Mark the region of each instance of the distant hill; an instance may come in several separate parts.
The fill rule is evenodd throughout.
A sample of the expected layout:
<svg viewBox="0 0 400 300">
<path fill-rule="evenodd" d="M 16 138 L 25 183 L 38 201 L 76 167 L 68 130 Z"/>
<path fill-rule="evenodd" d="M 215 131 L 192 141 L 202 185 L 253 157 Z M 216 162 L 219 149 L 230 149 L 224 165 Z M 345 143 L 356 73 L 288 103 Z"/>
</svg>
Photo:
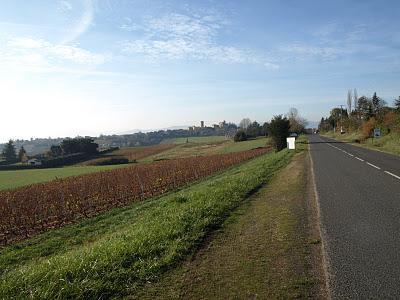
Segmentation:
<svg viewBox="0 0 400 300">
<path fill-rule="evenodd" d="M 173 126 L 167 128 L 155 130 L 141 130 L 135 129 L 128 132 L 110 135 L 101 135 L 97 137 L 93 137 L 96 143 L 98 143 L 100 148 L 119 147 L 125 147 L 146 146 L 158 144 L 165 139 L 183 138 L 186 137 L 199 136 L 226 135 L 226 129 L 222 128 L 216 128 L 216 129 L 207 127 L 203 128 L 199 128 L 195 131 L 188 131 L 189 126 Z M 43 153 L 49 150 L 52 145 L 59 145 L 66 138 L 36 138 L 38 139 L 24 140 L 16 140 L 14 141 L 17 151 L 23 145 L 28 155 L 31 156 Z M 0 144 L 0 152 L 4 145 L 5 144 Z"/>
<path fill-rule="evenodd" d="M 140 132 L 145 133 L 158 131 L 177 130 L 183 129 L 187 129 L 191 126 L 187 125 L 184 125 L 180 126 L 174 126 L 162 128 L 152 129 L 134 129 L 127 131 L 117 133 L 117 135 L 122 135 L 139 133 Z"/>
</svg>

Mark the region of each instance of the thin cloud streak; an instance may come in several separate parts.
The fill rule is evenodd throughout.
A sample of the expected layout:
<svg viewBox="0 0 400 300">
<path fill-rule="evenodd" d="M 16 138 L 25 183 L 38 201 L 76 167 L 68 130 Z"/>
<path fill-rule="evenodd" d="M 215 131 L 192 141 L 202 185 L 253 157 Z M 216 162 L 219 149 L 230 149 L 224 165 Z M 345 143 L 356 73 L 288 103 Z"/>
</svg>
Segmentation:
<svg viewBox="0 0 400 300">
<path fill-rule="evenodd" d="M 65 45 L 74 41 L 77 39 L 88 30 L 92 23 L 94 18 L 94 7 L 93 0 L 84 0 L 83 3 L 83 13 L 80 19 L 72 25 L 72 26 L 69 30 L 69 32 L 66 37 L 62 40 L 61 44 Z M 68 1 L 63 1 L 66 2 Z"/>
<path fill-rule="evenodd" d="M 12 70 L 22 72 L 57 72 L 68 69 L 74 70 L 79 69 L 83 66 L 96 66 L 102 64 L 106 61 L 106 55 L 92 52 L 88 50 L 75 46 L 67 45 L 56 45 L 42 39 L 36 39 L 25 37 L 18 37 L 7 41 L 5 44 L 6 46 L 0 49 L 0 61 L 3 71 Z"/>
</svg>

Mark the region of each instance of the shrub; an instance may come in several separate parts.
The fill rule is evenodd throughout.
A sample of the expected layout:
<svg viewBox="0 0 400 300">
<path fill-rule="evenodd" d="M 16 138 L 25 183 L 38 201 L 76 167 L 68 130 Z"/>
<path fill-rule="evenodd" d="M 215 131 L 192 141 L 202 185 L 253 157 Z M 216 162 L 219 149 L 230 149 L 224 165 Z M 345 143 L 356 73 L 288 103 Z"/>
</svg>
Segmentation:
<svg viewBox="0 0 400 300">
<path fill-rule="evenodd" d="M 386 113 L 383 120 L 383 123 L 385 126 L 389 131 L 391 130 L 398 131 L 400 128 L 400 115 L 397 113 L 393 111 Z"/>
<path fill-rule="evenodd" d="M 247 136 L 245 132 L 243 130 L 239 130 L 239 132 L 238 130 L 234 137 L 234 141 L 236 142 L 245 141 L 247 140 Z"/>
<path fill-rule="evenodd" d="M 373 129 L 376 127 L 377 123 L 376 119 L 373 117 L 372 117 L 362 125 L 362 134 L 364 139 L 366 139 L 372 136 Z"/>
<path fill-rule="evenodd" d="M 271 122 L 269 128 L 269 134 L 271 137 L 273 141 L 275 147 L 277 151 L 279 151 L 283 149 L 287 146 L 286 138 L 289 136 L 290 122 L 286 117 L 282 117 L 282 115 L 277 115 L 279 116 L 274 116 L 274 117 Z"/>
</svg>

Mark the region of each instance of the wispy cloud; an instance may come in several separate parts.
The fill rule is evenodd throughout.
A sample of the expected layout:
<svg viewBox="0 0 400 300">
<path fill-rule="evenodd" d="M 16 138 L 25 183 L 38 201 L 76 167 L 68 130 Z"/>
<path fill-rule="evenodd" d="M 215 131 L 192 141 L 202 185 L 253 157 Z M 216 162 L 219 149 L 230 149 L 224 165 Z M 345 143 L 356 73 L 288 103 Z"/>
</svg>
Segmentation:
<svg viewBox="0 0 400 300">
<path fill-rule="evenodd" d="M 254 50 L 227 45 L 224 45 L 218 42 L 220 31 L 227 22 L 219 16 L 213 15 L 188 15 L 173 13 L 164 15 L 160 18 L 155 18 L 146 20 L 143 25 L 134 24 L 130 19 L 119 28 L 129 31 L 136 31 L 143 35 L 143 39 L 128 40 L 121 43 L 122 47 L 122 52 L 128 54 L 141 54 L 151 61 L 157 61 L 161 59 L 184 59 L 211 60 L 226 63 L 243 63 L 260 64 L 268 68 L 275 69 L 280 67 L 259 55 Z"/>
<path fill-rule="evenodd" d="M 67 12 L 72 10 L 73 8 L 72 4 L 69 1 L 65 0 L 59 0 L 57 3 L 57 7 L 59 11 L 63 12 Z"/>
<path fill-rule="evenodd" d="M 278 52 L 281 58 L 287 60 L 300 60 L 317 59 L 321 61 L 331 61 L 343 56 L 368 51 L 375 51 L 377 47 L 368 44 L 366 37 L 367 29 L 365 24 L 360 23 L 344 25 L 335 22 L 331 22 L 323 25 L 311 32 L 310 36 L 306 39 L 302 41 L 296 41 L 280 47 L 278 48 Z"/>
<path fill-rule="evenodd" d="M 88 30 L 93 21 L 94 17 L 94 9 L 93 0 L 83 0 L 83 12 L 79 19 L 72 23 L 71 27 L 68 29 L 68 33 L 62 41 L 62 44 L 67 44 L 76 40 L 80 36 Z M 72 5 L 67 1 L 61 1 L 66 9 L 72 10 Z"/>
<path fill-rule="evenodd" d="M 120 29 L 131 32 L 132 31 L 137 31 L 143 29 L 142 27 L 137 24 L 134 23 L 131 18 L 127 17 L 124 18 L 124 23 L 118 27 L 120 28 Z"/>
<path fill-rule="evenodd" d="M 13 69 L 22 69 L 30 71 L 46 71 L 59 69 L 62 66 L 68 65 L 70 67 L 79 66 L 89 66 L 98 65 L 104 63 L 106 56 L 102 54 L 95 53 L 77 46 L 65 45 L 57 45 L 41 39 L 34 39 L 26 37 L 20 37 L 9 40 L 5 43 L 5 47 L 0 48 L 0 65 L 7 66 Z"/>
<path fill-rule="evenodd" d="M 366 24 L 361 23 L 355 25 L 347 32 L 345 36 L 345 40 L 348 42 L 358 42 L 364 39 L 365 39 L 368 29 Z"/>
<path fill-rule="evenodd" d="M 341 55 L 351 53 L 350 49 L 338 47 L 331 46 L 302 43 L 298 42 L 299 43 L 294 43 L 280 48 L 281 53 L 284 55 L 288 55 L 292 58 L 297 59 L 303 59 L 314 58 L 316 57 L 326 61 L 335 59 Z"/>
</svg>

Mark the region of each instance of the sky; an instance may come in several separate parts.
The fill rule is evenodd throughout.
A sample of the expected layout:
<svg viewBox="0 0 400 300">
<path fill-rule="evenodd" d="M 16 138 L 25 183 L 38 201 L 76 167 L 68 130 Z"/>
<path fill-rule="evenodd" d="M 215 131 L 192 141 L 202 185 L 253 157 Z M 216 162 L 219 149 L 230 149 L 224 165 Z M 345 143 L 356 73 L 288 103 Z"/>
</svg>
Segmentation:
<svg viewBox="0 0 400 300">
<path fill-rule="evenodd" d="M 347 90 L 357 88 L 358 95 L 370 96 L 375 91 L 389 103 L 400 95 L 400 1 L 340 0 L 275 0 L 206 0 L 202 1 L 154 0 L 0 0 L 0 143 L 12 138 L 55 137 L 107 134 L 197 124 L 202 120 L 208 125 L 224 120 L 237 123 L 244 117 L 263 122 L 278 114 L 284 114 L 292 107 L 297 108 L 302 116 L 311 122 L 329 114 L 330 108 L 346 103 Z"/>
</svg>

